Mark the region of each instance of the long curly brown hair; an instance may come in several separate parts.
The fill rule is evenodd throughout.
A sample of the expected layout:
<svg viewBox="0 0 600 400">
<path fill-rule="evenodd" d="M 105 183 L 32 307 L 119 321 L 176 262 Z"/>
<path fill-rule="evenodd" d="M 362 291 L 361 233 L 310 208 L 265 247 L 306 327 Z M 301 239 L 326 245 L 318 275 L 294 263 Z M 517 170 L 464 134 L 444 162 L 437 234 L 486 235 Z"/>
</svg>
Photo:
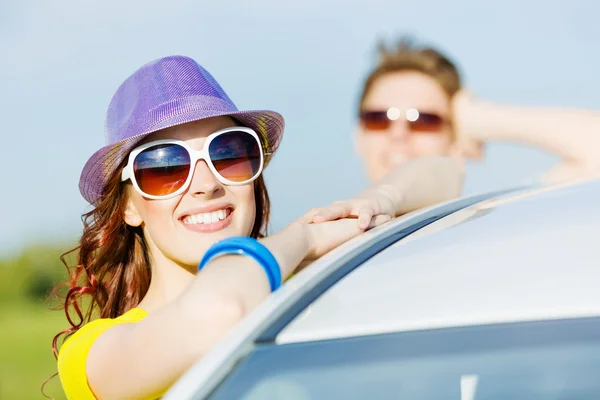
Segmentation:
<svg viewBox="0 0 600 400">
<path fill-rule="evenodd" d="M 148 290 L 151 278 L 151 272 L 146 243 L 141 228 L 127 225 L 124 221 L 124 213 L 128 198 L 128 185 L 121 182 L 118 172 L 108 183 L 104 194 L 92 210 L 81 217 L 84 227 L 79 246 L 61 256 L 61 260 L 65 265 L 69 274 L 69 281 L 59 285 L 56 289 L 67 286 L 68 290 L 59 308 L 64 310 L 70 327 L 58 333 L 52 341 L 52 349 L 56 359 L 58 355 L 58 341 L 61 336 L 66 338 L 74 333 L 95 316 L 102 318 L 115 318 L 137 306 Z M 256 238 L 265 236 L 269 219 L 270 201 L 263 177 L 259 176 L 254 182 L 254 194 L 256 206 L 256 218 L 250 235 Z M 77 257 L 76 265 L 71 268 L 66 260 L 67 256 L 74 253 Z"/>
</svg>

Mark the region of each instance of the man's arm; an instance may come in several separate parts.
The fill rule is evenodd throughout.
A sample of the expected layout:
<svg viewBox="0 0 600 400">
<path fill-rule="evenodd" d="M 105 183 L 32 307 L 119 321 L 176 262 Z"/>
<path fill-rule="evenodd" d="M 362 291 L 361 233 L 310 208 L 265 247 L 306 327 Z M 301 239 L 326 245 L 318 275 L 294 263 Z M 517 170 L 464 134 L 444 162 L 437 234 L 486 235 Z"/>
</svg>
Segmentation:
<svg viewBox="0 0 600 400">
<path fill-rule="evenodd" d="M 597 174 L 600 170 L 600 112 L 583 110 L 556 108 L 522 107 L 496 104 L 475 99 L 465 92 L 460 92 L 455 97 L 453 105 L 455 110 L 455 119 L 458 138 L 467 149 L 474 143 L 485 143 L 491 141 L 515 142 L 537 147 L 561 158 L 561 163 L 546 176 L 549 180 L 561 180 L 579 176 Z"/>
<path fill-rule="evenodd" d="M 457 198 L 461 195 L 465 174 L 464 163 L 455 158 L 445 157 L 425 157 L 415 159 L 400 165 L 391 171 L 380 180 L 358 196 L 360 198 L 376 198 L 382 195 L 392 200 L 395 217 L 421 208 Z"/>
<path fill-rule="evenodd" d="M 366 229 L 372 222 L 374 216 L 388 216 L 388 220 L 395 216 L 403 214 L 421 208 L 459 197 L 462 189 L 465 174 L 463 162 L 457 159 L 448 157 L 424 157 L 411 160 L 398 166 L 390 172 L 381 180 L 353 198 L 345 201 L 337 201 L 326 207 L 312 209 L 299 220 L 305 223 L 318 223 L 341 218 L 356 217 L 361 228 Z M 384 223 L 386 219 L 378 218 L 379 223 Z"/>
</svg>

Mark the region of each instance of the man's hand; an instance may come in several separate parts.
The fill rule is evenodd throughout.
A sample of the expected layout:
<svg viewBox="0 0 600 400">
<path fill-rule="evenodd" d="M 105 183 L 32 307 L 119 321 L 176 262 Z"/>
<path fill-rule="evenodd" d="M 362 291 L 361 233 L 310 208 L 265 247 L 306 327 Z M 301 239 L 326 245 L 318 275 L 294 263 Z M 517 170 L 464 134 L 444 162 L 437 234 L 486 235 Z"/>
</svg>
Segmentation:
<svg viewBox="0 0 600 400">
<path fill-rule="evenodd" d="M 479 102 L 471 92 L 465 89 L 462 89 L 454 95 L 452 99 L 453 121 L 455 137 L 454 146 L 454 151 L 455 155 L 468 159 L 482 159 L 484 152 L 484 146 L 483 142 L 475 138 L 475 134 L 477 134 L 477 127 L 475 119 L 479 117 L 478 113 L 476 109 Z"/>
<path fill-rule="evenodd" d="M 447 201 L 460 196 L 464 179 L 464 165 L 462 161 L 456 158 L 448 157 L 424 157 L 408 161 L 398 166 L 372 187 L 351 199 L 343 201 L 336 201 L 326 207 L 312 209 L 297 221 L 305 224 L 318 223 L 346 218 L 358 218 L 357 226 L 363 230 L 386 222 L 398 215 L 402 215 L 420 208 L 434 205 L 440 202 Z"/>
</svg>

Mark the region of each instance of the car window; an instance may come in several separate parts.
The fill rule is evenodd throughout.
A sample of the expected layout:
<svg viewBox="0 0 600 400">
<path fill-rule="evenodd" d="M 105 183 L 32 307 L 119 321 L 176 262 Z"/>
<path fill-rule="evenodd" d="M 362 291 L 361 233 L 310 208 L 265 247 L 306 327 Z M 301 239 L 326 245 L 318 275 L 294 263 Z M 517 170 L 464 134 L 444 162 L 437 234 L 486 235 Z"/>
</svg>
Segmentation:
<svg viewBox="0 0 600 400">
<path fill-rule="evenodd" d="M 600 399 L 600 318 L 508 324 L 400 333 L 306 343 L 261 346 L 242 361 L 213 393 L 210 399 L 275 399 L 298 400 L 340 398 L 392 399 L 559 399 Z"/>
</svg>

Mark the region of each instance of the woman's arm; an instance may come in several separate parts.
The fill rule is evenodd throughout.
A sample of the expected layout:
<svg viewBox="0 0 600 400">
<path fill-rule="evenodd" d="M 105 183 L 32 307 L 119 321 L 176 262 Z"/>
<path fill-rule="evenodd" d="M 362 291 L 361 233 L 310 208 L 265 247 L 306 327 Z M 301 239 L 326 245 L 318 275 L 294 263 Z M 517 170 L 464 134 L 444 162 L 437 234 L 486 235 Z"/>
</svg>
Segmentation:
<svg viewBox="0 0 600 400">
<path fill-rule="evenodd" d="M 466 148 L 473 148 L 473 143 L 485 143 L 489 141 L 499 141 L 516 142 L 537 147 L 561 158 L 561 162 L 553 174 L 554 178 L 560 179 L 596 173 L 600 170 L 600 112 L 572 109 L 508 106 L 475 99 L 464 90 L 455 96 L 453 103 L 458 138 Z M 560 171 L 565 173 L 555 174 Z"/>
<path fill-rule="evenodd" d="M 198 273 L 186 291 L 173 302 L 152 313 L 139 323 L 118 325 L 104 332 L 93 345 L 87 360 L 87 373 L 89 384 L 99 399 L 136 399 L 159 394 L 170 386 L 182 373 L 207 352 L 234 326 L 270 294 L 269 283 L 263 269 L 251 258 L 227 254 L 210 261 L 204 269 Z M 275 235 L 260 240 L 273 254 L 278 261 L 284 280 L 307 257 L 316 257 L 359 234 L 361 231 L 353 220 L 342 220 L 318 225 L 292 224 Z"/>
</svg>

